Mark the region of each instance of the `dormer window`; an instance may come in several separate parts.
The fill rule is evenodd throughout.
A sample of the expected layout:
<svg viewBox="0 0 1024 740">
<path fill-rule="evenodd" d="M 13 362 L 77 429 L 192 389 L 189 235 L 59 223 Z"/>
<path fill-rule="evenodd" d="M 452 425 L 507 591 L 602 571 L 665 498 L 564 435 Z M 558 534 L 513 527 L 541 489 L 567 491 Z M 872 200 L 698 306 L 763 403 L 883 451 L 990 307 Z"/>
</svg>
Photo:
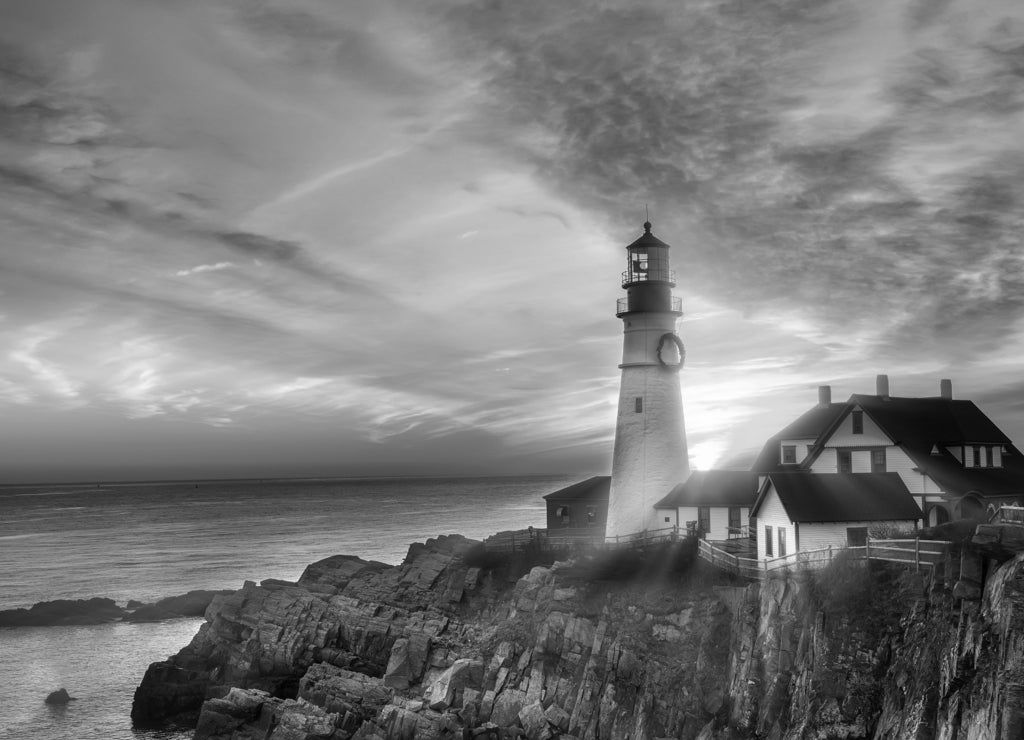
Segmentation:
<svg viewBox="0 0 1024 740">
<path fill-rule="evenodd" d="M 782 464 L 796 464 L 796 445 L 782 445 L 781 449 L 782 451 Z"/>
<path fill-rule="evenodd" d="M 863 434 L 863 411 L 859 410 L 855 410 L 851 412 L 852 432 L 854 434 Z"/>
</svg>

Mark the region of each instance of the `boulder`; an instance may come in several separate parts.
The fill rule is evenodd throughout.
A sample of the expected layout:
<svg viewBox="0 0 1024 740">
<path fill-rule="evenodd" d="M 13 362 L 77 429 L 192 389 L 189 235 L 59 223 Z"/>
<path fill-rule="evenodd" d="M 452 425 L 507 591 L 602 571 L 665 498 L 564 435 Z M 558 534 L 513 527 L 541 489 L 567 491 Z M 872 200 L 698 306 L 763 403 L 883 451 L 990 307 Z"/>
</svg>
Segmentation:
<svg viewBox="0 0 1024 740">
<path fill-rule="evenodd" d="M 57 705 L 63 705 L 75 699 L 69 695 L 66 689 L 62 688 L 52 692 L 46 697 L 44 701 L 46 704 Z"/>
<path fill-rule="evenodd" d="M 476 687 L 482 682 L 484 667 L 482 661 L 471 659 L 458 659 L 433 682 L 426 692 L 425 697 L 431 709 L 440 710 L 459 705 L 463 691 L 467 686 Z"/>
</svg>

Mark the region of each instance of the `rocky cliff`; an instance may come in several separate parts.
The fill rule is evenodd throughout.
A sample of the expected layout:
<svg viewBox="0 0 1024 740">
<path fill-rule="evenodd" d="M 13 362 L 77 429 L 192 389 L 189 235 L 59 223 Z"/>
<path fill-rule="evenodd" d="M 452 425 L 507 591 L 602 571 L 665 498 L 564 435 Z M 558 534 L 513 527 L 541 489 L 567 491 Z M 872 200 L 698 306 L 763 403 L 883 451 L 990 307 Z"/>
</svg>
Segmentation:
<svg viewBox="0 0 1024 740">
<path fill-rule="evenodd" d="M 644 554 L 624 554 L 535 565 L 529 553 L 509 560 L 460 537 L 445 537 L 412 547 L 403 565 L 392 566 L 339 556 L 310 565 L 297 583 L 267 581 L 215 599 L 194 641 L 169 661 L 152 665 L 136 693 L 132 718 L 139 724 L 185 723 L 196 727 L 196 737 L 299 739 L 480 737 L 577 738 L 991 738 L 1001 740 L 1024 737 L 1024 560 L 974 569 L 983 600 L 956 599 L 943 573 L 916 575 L 901 567 L 838 563 L 827 573 L 774 579 L 751 585 L 731 584 L 693 561 L 692 549 L 681 543 Z"/>
</svg>

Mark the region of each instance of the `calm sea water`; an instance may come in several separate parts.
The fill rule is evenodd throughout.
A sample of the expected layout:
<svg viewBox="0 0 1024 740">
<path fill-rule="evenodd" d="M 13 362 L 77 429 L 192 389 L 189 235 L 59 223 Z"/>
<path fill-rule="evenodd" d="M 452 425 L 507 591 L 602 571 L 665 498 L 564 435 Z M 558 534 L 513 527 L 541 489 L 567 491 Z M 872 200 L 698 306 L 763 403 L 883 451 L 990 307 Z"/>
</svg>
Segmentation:
<svg viewBox="0 0 1024 740">
<path fill-rule="evenodd" d="M 108 596 L 123 605 L 130 599 L 148 601 L 198 588 L 239 588 L 245 580 L 297 579 L 307 564 L 334 554 L 352 554 L 389 563 L 400 563 L 410 543 L 452 532 L 479 539 L 500 530 L 544 526 L 543 495 L 579 479 L 565 476 L 515 478 L 346 479 L 177 482 L 173 483 L 0 487 L 0 609 L 26 607 L 40 600 Z M 174 654 L 190 640 L 201 620 L 178 620 L 161 623 L 0 630 L 0 738 L 67 739 L 188 738 L 190 734 L 135 732 L 129 724 L 131 696 L 148 664 Z M 79 700 L 59 709 L 42 704 L 47 693 L 63 686 Z"/>
</svg>

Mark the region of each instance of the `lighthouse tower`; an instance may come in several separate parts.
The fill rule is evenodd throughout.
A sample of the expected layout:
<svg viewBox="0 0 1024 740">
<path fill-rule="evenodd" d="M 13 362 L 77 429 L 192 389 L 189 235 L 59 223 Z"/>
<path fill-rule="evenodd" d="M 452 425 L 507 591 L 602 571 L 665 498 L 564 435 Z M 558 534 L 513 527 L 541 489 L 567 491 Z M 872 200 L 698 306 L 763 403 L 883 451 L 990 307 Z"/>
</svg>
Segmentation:
<svg viewBox="0 0 1024 740">
<path fill-rule="evenodd" d="M 679 375 L 685 356 L 683 344 L 675 332 L 676 322 L 682 314 L 680 299 L 671 294 L 676 279 L 669 262 L 670 246 L 651 234 L 651 222 L 645 222 L 643 236 L 627 246 L 627 269 L 622 275 L 622 284 L 627 296 L 618 300 L 617 315 L 623 322 L 624 334 L 620 389 L 606 531 L 607 536 L 628 535 L 654 526 L 654 505 L 690 474 L 683 416 Z"/>
</svg>

